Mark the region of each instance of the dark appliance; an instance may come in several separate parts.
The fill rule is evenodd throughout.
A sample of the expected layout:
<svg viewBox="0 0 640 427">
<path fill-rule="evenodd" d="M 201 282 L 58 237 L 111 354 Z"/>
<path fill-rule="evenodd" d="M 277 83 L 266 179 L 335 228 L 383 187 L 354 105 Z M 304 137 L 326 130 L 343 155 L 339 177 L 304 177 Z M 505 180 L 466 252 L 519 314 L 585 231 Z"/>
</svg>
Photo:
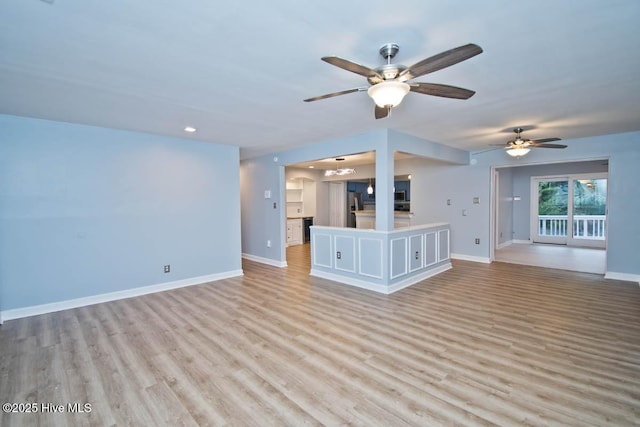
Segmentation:
<svg viewBox="0 0 640 427">
<path fill-rule="evenodd" d="M 303 243 L 311 242 L 310 241 L 310 228 L 313 224 L 313 217 L 304 217 L 303 220 Z"/>
</svg>

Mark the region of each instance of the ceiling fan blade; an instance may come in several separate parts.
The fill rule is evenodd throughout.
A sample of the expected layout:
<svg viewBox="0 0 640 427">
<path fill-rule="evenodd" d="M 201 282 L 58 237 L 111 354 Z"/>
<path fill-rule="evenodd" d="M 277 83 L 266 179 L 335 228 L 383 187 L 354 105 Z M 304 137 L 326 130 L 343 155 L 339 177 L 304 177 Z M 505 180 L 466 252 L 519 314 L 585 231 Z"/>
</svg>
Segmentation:
<svg viewBox="0 0 640 427">
<path fill-rule="evenodd" d="M 535 143 L 532 141 L 530 141 L 529 144 L 530 147 L 541 148 L 553 148 L 560 149 L 567 148 L 567 145 L 561 144 L 541 144 Z"/>
<path fill-rule="evenodd" d="M 388 107 L 379 107 L 377 104 L 375 107 L 375 118 L 378 119 L 384 118 L 388 116 L 389 114 L 390 108 Z"/>
<path fill-rule="evenodd" d="M 555 137 L 553 138 L 546 138 L 540 139 L 530 140 L 530 142 L 537 143 L 544 143 L 556 141 L 560 141 L 562 139 L 560 138 Z"/>
<path fill-rule="evenodd" d="M 429 83 L 420 83 L 416 82 L 410 84 L 410 91 L 418 93 L 442 97 L 460 99 L 467 99 L 474 95 L 475 91 L 448 85 Z"/>
<path fill-rule="evenodd" d="M 409 80 L 453 65 L 477 55 L 483 52 L 482 48 L 472 43 L 455 48 L 441 53 L 418 62 L 405 70 L 399 75 L 399 80 L 404 81 Z"/>
<path fill-rule="evenodd" d="M 321 59 L 326 62 L 330 64 L 354 73 L 361 75 L 365 77 L 376 77 L 382 80 L 384 77 L 374 70 L 370 68 L 336 56 L 330 56 L 326 57 L 322 57 Z"/>
<path fill-rule="evenodd" d="M 310 102 L 329 98 L 342 95 L 357 92 L 364 91 L 368 90 L 365 88 L 353 88 L 355 89 L 350 89 L 342 91 L 327 94 L 311 98 L 305 99 L 304 102 Z"/>
</svg>

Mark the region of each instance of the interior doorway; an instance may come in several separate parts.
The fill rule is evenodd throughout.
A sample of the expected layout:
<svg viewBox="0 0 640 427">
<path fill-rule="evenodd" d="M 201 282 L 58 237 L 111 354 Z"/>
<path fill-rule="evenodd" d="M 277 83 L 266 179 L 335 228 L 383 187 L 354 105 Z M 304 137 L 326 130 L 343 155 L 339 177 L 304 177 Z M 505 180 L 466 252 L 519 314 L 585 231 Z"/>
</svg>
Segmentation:
<svg viewBox="0 0 640 427">
<path fill-rule="evenodd" d="M 493 169 L 492 180 L 491 239 L 490 260 L 602 274 L 606 271 L 606 253 L 608 190 L 607 185 L 609 169 L 607 159 L 576 162 L 502 167 Z"/>
</svg>

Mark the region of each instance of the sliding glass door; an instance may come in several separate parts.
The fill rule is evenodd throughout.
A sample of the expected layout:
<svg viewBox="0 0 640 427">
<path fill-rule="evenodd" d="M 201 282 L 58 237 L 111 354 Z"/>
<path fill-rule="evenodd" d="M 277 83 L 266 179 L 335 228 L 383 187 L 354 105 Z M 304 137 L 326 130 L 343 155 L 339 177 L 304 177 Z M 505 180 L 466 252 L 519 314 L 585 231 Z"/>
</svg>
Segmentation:
<svg viewBox="0 0 640 427">
<path fill-rule="evenodd" d="M 531 204 L 532 208 L 531 223 L 532 242 L 560 244 L 575 246 L 606 247 L 607 174 L 591 174 L 589 175 L 573 175 L 565 177 L 538 177 L 532 178 Z"/>
</svg>

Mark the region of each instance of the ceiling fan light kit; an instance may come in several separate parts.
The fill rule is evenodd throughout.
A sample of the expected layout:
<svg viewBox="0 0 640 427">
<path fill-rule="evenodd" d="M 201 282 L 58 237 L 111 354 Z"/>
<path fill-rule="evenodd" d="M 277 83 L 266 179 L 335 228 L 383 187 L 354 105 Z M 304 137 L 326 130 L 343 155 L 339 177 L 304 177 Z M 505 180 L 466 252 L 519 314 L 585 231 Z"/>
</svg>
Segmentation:
<svg viewBox="0 0 640 427">
<path fill-rule="evenodd" d="M 303 101 L 310 102 L 356 92 L 362 92 L 366 90 L 375 103 L 374 115 L 376 119 L 387 117 L 391 109 L 401 103 L 405 95 L 410 92 L 455 99 L 467 99 L 474 95 L 474 91 L 453 86 L 432 83 L 410 82 L 409 81 L 420 76 L 434 72 L 458 63 L 482 53 L 482 49 L 474 44 L 469 44 L 452 49 L 422 60 L 409 67 L 399 64 L 392 64 L 391 60 L 399 50 L 399 46 L 394 43 L 388 43 L 379 48 L 379 53 L 386 60 L 386 64 L 373 69 L 336 56 L 323 57 L 322 60 L 332 65 L 365 77 L 370 87 L 362 87 L 344 90 L 306 99 Z"/>
<path fill-rule="evenodd" d="M 385 81 L 371 86 L 368 90 L 369 95 L 379 107 L 385 108 L 383 107 L 391 108 L 395 107 L 401 103 L 404 97 L 410 90 L 410 86 L 406 83 L 394 80 L 390 81 Z"/>
<path fill-rule="evenodd" d="M 532 148 L 547 148 L 562 149 L 568 147 L 563 144 L 547 144 L 549 142 L 562 140 L 556 137 L 533 140 L 522 138 L 521 133 L 525 129 L 519 127 L 512 130 L 517 134 L 515 139 L 507 142 L 506 146 L 503 146 L 508 154 L 513 157 L 516 158 L 522 157 L 530 152 Z"/>
<path fill-rule="evenodd" d="M 509 155 L 516 158 L 521 157 L 529 153 L 531 149 L 524 147 L 519 147 L 517 148 L 511 148 L 506 151 Z"/>
</svg>

